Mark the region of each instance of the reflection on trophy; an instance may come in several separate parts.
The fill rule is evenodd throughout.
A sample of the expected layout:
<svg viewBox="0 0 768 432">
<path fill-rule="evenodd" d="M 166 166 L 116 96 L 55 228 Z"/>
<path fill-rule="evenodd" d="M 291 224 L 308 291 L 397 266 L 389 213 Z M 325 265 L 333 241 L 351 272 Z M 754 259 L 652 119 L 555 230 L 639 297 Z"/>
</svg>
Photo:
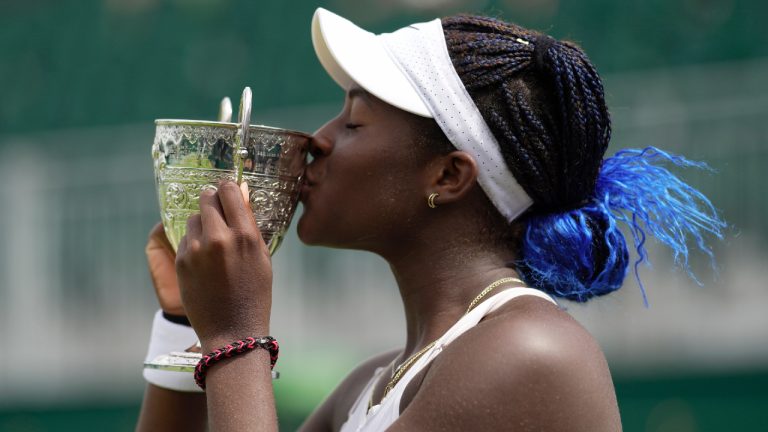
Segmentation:
<svg viewBox="0 0 768 432">
<path fill-rule="evenodd" d="M 300 132 L 250 124 L 251 90 L 247 86 L 243 92 L 237 124 L 231 122 L 232 107 L 228 97 L 222 101 L 218 122 L 190 120 L 156 120 L 156 133 L 152 149 L 156 185 L 160 205 L 161 217 L 167 237 L 175 250 L 185 233 L 187 218 L 199 211 L 199 195 L 205 189 L 216 189 L 221 180 L 230 180 L 248 184 L 248 198 L 259 229 L 271 255 L 275 252 L 289 226 L 297 205 L 302 178 L 306 164 L 309 135 Z M 144 364 L 149 368 L 192 372 L 201 355 L 198 347 L 193 346 L 185 352 L 171 353 Z"/>
</svg>

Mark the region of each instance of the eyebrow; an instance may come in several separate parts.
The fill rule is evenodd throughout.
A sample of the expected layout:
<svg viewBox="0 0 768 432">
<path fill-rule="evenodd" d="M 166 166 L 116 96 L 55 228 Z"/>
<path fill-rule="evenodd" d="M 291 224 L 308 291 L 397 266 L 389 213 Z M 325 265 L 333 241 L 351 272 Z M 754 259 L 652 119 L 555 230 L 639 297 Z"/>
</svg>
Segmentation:
<svg viewBox="0 0 768 432">
<path fill-rule="evenodd" d="M 371 101 L 370 95 L 367 91 L 360 87 L 352 87 L 348 92 L 348 97 L 350 100 L 354 98 L 359 98 L 370 107 L 372 106 Z"/>
</svg>

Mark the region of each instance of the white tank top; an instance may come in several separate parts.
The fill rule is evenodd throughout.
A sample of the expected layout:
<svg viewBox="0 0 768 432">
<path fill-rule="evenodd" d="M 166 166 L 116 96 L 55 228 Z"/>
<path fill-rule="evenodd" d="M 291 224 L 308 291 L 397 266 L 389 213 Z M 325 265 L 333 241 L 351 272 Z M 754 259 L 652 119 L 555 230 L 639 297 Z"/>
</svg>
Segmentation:
<svg viewBox="0 0 768 432">
<path fill-rule="evenodd" d="M 400 414 L 400 402 L 404 391 L 411 380 L 422 370 L 449 344 L 468 330 L 474 327 L 482 318 L 496 310 L 507 302 L 517 297 L 525 295 L 533 295 L 555 303 L 551 297 L 540 290 L 522 287 L 517 287 L 504 290 L 490 297 L 461 318 L 427 351 L 417 360 L 388 394 L 383 399 L 379 405 L 375 405 L 367 413 L 368 403 L 376 385 L 383 373 L 390 369 L 382 367 L 376 369 L 372 378 L 363 390 L 350 410 L 347 421 L 342 425 L 340 432 L 380 432 L 385 430 L 396 421 Z"/>
</svg>

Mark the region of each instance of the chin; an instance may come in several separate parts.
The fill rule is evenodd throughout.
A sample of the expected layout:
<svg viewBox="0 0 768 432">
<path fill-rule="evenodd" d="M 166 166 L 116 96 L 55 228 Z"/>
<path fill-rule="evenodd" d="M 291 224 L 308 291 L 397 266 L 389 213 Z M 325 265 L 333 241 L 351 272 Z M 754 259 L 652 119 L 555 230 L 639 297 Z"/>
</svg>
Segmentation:
<svg viewBox="0 0 768 432">
<path fill-rule="evenodd" d="M 297 234 L 300 241 L 306 245 L 316 245 L 316 243 L 312 241 L 312 237 L 306 234 L 306 233 L 307 232 L 302 229 L 301 224 L 297 224 Z"/>
<path fill-rule="evenodd" d="M 306 245 L 311 246 L 319 246 L 332 248 L 349 249 L 355 249 L 344 241 L 341 241 L 343 237 L 338 237 L 338 234 L 345 235 L 337 231 L 333 225 L 326 222 L 321 222 L 316 219 L 311 219 L 307 218 L 302 215 L 297 224 L 296 229 L 297 235 L 300 241 Z"/>
<path fill-rule="evenodd" d="M 353 240 L 362 236 L 359 235 L 360 228 L 357 224 L 358 221 L 346 219 L 337 214 L 330 214 L 324 211 L 315 211 L 308 209 L 306 204 L 296 224 L 296 232 L 299 239 L 302 243 L 311 246 L 320 246 L 332 248 L 349 249 L 359 249 L 359 245 Z"/>
<path fill-rule="evenodd" d="M 296 227 L 297 236 L 301 242 L 307 245 L 320 245 L 320 240 L 317 238 L 319 233 L 313 229 L 312 224 L 306 217 L 306 209 L 305 209 L 298 221 Z"/>
</svg>

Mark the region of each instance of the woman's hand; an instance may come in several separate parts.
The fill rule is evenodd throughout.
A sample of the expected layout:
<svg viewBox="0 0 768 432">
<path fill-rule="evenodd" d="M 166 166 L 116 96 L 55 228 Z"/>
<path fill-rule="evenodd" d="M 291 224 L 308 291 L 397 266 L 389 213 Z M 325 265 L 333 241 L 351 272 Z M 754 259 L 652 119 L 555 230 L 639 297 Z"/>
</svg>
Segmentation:
<svg viewBox="0 0 768 432">
<path fill-rule="evenodd" d="M 181 299 L 180 291 L 178 285 L 175 264 L 175 254 L 171 245 L 165 233 L 162 223 L 158 223 L 151 230 L 145 250 L 150 274 L 160 306 L 166 314 L 182 316 L 186 315 Z"/>
<path fill-rule="evenodd" d="M 249 205 L 243 198 L 248 195 L 232 181 L 219 184 L 218 191 L 206 190 L 200 195 L 200 214 L 189 217 L 186 236 L 181 241 L 176 259 L 176 267 L 182 300 L 188 317 L 199 337 L 205 350 L 250 336 L 265 336 L 269 331 L 272 280 L 271 257 L 258 229 Z"/>
</svg>

